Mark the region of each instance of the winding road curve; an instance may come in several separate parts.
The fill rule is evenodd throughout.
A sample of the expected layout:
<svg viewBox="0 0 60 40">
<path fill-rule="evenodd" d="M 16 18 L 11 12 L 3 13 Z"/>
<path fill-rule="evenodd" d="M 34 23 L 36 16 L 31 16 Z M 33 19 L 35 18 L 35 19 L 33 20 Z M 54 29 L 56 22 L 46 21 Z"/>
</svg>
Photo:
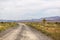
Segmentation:
<svg viewBox="0 0 60 40">
<path fill-rule="evenodd" d="M 0 40 L 54 40 L 52 38 L 48 37 L 40 32 L 32 28 L 27 26 L 27 25 L 20 23 L 19 22 L 19 27 L 9 32 L 1 37 L 0 36 Z"/>
</svg>

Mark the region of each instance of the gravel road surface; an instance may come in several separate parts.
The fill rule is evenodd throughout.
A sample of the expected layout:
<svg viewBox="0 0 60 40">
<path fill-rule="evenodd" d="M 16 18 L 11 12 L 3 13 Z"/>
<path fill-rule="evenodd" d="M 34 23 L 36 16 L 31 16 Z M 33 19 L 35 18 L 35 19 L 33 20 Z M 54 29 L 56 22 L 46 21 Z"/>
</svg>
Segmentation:
<svg viewBox="0 0 60 40">
<path fill-rule="evenodd" d="M 19 27 L 12 30 L 4 35 L 0 37 L 0 40 L 53 40 L 53 39 L 40 32 L 36 30 L 33 28 L 27 26 L 27 25 L 20 23 L 19 22 Z"/>
</svg>

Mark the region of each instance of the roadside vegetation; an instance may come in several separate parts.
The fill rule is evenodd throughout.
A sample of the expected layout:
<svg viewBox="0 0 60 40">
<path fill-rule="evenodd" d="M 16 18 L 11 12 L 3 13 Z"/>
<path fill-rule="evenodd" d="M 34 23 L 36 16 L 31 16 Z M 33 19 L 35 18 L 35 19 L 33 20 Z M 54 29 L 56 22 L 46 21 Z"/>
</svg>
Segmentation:
<svg viewBox="0 0 60 40">
<path fill-rule="evenodd" d="M 43 18 L 42 22 L 29 22 L 25 23 L 25 24 L 38 30 L 39 31 L 40 31 L 48 36 L 52 37 L 54 40 L 60 40 L 60 22 L 48 22 L 44 19 Z"/>
<path fill-rule="evenodd" d="M 0 22 L 0 32 L 4 31 L 10 28 L 15 27 L 18 25 L 16 22 Z"/>
</svg>

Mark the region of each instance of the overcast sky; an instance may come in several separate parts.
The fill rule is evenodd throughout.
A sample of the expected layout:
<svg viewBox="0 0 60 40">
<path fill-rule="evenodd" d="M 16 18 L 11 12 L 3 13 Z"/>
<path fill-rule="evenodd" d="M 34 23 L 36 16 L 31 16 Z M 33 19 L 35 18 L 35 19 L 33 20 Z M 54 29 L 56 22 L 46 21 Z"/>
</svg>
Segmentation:
<svg viewBox="0 0 60 40">
<path fill-rule="evenodd" d="M 60 16 L 60 1 L 58 0 L 0 0 L 0 19 L 14 20 L 19 20 L 32 19 L 37 19 L 43 17 L 57 16 Z"/>
</svg>

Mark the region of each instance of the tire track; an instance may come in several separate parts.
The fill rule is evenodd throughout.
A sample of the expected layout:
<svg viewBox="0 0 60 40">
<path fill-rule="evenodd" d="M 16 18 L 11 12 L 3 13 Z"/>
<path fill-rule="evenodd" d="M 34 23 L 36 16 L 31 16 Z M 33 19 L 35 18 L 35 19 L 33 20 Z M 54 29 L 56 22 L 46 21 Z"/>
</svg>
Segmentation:
<svg viewBox="0 0 60 40">
<path fill-rule="evenodd" d="M 24 36 L 22 34 L 25 29 L 23 25 L 21 29 L 21 30 L 17 36 L 15 40 L 22 40 L 20 39 Z"/>
<path fill-rule="evenodd" d="M 4 36 L 3 38 L 2 36 L 2 40 L 52 40 L 52 38 L 50 38 L 42 33 L 36 30 L 35 29 L 24 24 L 20 24 L 18 28 L 13 30 L 5 35 Z"/>
<path fill-rule="evenodd" d="M 1 40 L 15 40 L 22 27 L 23 26 L 19 26 L 19 27 L 13 30 L 2 37 L 1 36 Z"/>
</svg>

